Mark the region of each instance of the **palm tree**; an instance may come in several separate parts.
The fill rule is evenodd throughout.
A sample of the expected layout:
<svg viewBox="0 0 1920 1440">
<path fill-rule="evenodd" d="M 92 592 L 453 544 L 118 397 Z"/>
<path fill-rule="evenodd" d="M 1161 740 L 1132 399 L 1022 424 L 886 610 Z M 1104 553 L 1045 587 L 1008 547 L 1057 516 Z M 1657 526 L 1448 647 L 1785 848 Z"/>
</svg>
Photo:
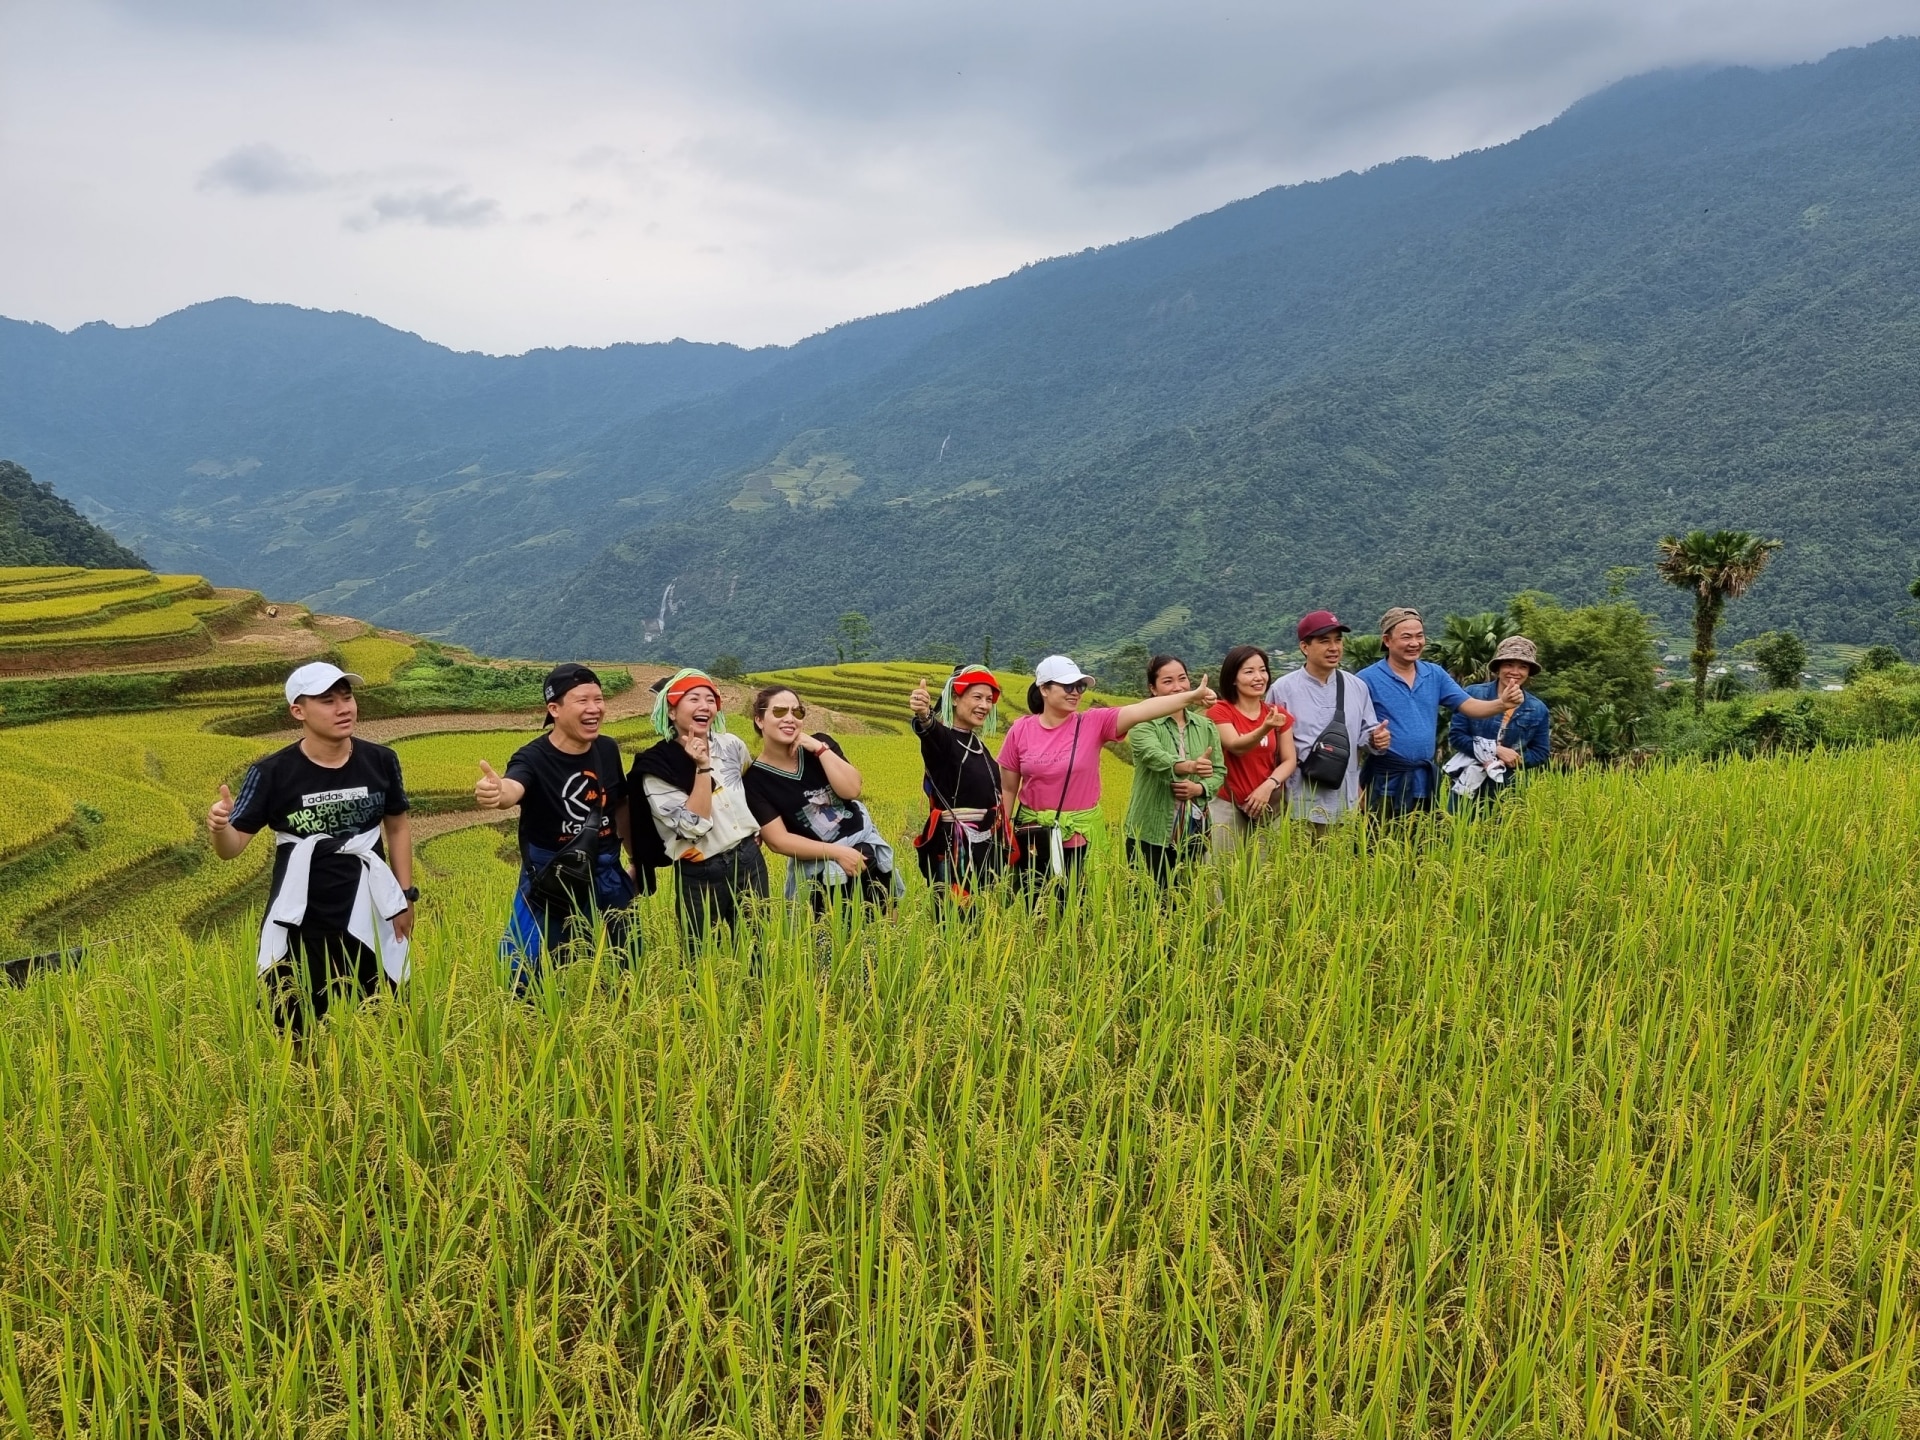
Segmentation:
<svg viewBox="0 0 1920 1440">
<path fill-rule="evenodd" d="M 1470 684 L 1487 678 L 1488 667 L 1501 641 L 1516 633 L 1515 624 L 1505 615 L 1495 611 L 1474 615 L 1448 614 L 1436 648 L 1440 662 L 1461 684 Z"/>
<path fill-rule="evenodd" d="M 1715 657 L 1715 634 L 1727 602 L 1745 594 L 1783 543 L 1776 539 L 1761 539 L 1747 531 L 1693 531 L 1682 538 L 1670 535 L 1659 541 L 1660 558 L 1656 567 L 1662 579 L 1694 594 L 1694 646 L 1691 657 L 1696 715 L 1704 712 L 1708 675 Z"/>
</svg>

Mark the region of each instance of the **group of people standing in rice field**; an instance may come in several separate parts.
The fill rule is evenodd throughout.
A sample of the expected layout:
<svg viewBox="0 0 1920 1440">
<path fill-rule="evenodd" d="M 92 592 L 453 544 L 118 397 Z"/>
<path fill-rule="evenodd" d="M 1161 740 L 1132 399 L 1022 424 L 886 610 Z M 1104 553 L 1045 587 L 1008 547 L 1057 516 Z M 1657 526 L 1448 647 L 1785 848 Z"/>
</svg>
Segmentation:
<svg viewBox="0 0 1920 1440">
<path fill-rule="evenodd" d="M 1524 687 L 1540 668 L 1534 644 L 1519 635 L 1500 643 L 1487 681 L 1467 688 L 1422 656 L 1427 642 L 1418 611 L 1397 606 L 1382 617 L 1383 658 L 1355 674 L 1341 668 L 1348 626 L 1322 609 L 1297 624 L 1301 666 L 1275 678 L 1260 646 L 1234 646 L 1221 664 L 1217 689 L 1171 654 L 1149 660 L 1142 700 L 1082 708 L 1094 680 L 1064 655 L 1036 666 L 1025 709 L 993 751 L 1002 686 L 985 666 L 958 665 L 937 691 L 924 679 L 908 701 L 923 760 L 927 818 L 912 842 L 918 866 L 945 908 L 961 908 L 1001 877 L 1024 897 L 1068 892 L 1082 873 L 1099 820 L 1102 749 L 1127 740 L 1134 776 L 1124 826 L 1126 858 L 1163 886 L 1204 858 L 1260 847 L 1277 826 L 1298 822 L 1318 837 L 1358 812 L 1399 819 L 1447 803 L 1484 805 L 1550 756 L 1548 709 Z M 607 701 L 595 671 L 569 662 L 545 677 L 543 733 L 516 750 L 502 774 L 483 761 L 473 795 L 481 809 L 518 810 L 519 873 L 500 951 L 521 994 L 572 944 L 600 935 L 629 961 L 640 945 L 633 905 L 671 871 L 682 930 L 694 945 L 714 927 L 734 927 L 771 891 L 765 848 L 786 857 L 785 896 L 822 914 L 840 903 L 883 910 L 904 891 L 900 859 L 864 801 L 862 775 L 829 733 L 806 730 L 806 700 L 786 685 L 761 688 L 749 706 L 759 753 L 730 731 L 716 680 L 687 668 L 657 683 L 651 723 L 659 739 L 625 767 L 617 741 L 602 733 Z M 360 677 L 318 661 L 296 669 L 284 688 L 301 739 L 252 765 L 236 799 L 224 784 L 207 817 L 215 853 L 232 860 L 262 828 L 274 831 L 274 864 L 258 960 L 277 1021 L 298 1030 L 342 993 L 370 994 L 406 979 L 416 903 L 407 797 L 397 754 L 354 735 Z M 1437 755 L 1440 711 L 1451 712 L 1446 760 Z"/>
</svg>

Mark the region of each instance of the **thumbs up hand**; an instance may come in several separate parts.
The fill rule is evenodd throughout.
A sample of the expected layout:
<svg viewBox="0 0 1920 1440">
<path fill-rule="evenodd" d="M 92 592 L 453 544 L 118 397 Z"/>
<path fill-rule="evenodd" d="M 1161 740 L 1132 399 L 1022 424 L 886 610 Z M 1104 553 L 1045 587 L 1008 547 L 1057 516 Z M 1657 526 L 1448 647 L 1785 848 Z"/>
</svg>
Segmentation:
<svg viewBox="0 0 1920 1440">
<path fill-rule="evenodd" d="M 1193 694 L 1198 703 L 1204 707 L 1210 707 L 1218 701 L 1218 694 L 1209 686 L 1207 674 L 1202 674 Z"/>
<path fill-rule="evenodd" d="M 229 787 L 224 783 L 219 786 L 219 798 L 209 809 L 207 819 L 209 832 L 216 834 L 228 829 L 234 801 Z"/>
<path fill-rule="evenodd" d="M 909 697 L 910 707 L 915 718 L 925 719 L 930 715 L 932 706 L 929 682 L 924 676 Z"/>
<path fill-rule="evenodd" d="M 484 809 L 500 808 L 502 797 L 500 778 L 485 759 L 479 761 L 481 776 L 474 788 L 474 794 L 477 805 Z"/>
</svg>

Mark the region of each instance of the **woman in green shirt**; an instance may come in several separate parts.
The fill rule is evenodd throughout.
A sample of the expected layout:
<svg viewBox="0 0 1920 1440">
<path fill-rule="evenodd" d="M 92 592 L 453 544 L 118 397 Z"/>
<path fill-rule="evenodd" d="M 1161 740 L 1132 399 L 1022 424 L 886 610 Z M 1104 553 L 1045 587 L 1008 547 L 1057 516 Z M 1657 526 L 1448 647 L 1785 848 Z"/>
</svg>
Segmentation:
<svg viewBox="0 0 1920 1440">
<path fill-rule="evenodd" d="M 1207 806 L 1226 777 L 1225 757 L 1217 728 L 1211 720 L 1183 711 L 1133 726 L 1129 736 L 1133 759 L 1132 789 L 1124 826 L 1128 856 L 1141 862 L 1159 883 L 1168 884 L 1177 865 L 1204 855 L 1208 834 Z M 1186 667 L 1178 657 L 1158 655 L 1147 664 L 1147 683 L 1150 696 L 1180 694 L 1191 689 Z"/>
</svg>

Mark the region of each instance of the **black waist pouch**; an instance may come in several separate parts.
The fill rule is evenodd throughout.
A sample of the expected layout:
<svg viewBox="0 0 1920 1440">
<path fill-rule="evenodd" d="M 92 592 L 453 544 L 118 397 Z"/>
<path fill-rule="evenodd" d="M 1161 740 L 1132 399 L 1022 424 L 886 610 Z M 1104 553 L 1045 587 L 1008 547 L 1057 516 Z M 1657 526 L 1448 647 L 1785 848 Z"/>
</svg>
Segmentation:
<svg viewBox="0 0 1920 1440">
<path fill-rule="evenodd" d="M 528 886 L 529 897 L 548 908 L 585 911 L 594 907 L 596 893 L 595 876 L 599 853 L 599 831 L 602 815 L 596 806 L 582 831 L 557 851 L 546 864 L 533 871 Z"/>
</svg>

